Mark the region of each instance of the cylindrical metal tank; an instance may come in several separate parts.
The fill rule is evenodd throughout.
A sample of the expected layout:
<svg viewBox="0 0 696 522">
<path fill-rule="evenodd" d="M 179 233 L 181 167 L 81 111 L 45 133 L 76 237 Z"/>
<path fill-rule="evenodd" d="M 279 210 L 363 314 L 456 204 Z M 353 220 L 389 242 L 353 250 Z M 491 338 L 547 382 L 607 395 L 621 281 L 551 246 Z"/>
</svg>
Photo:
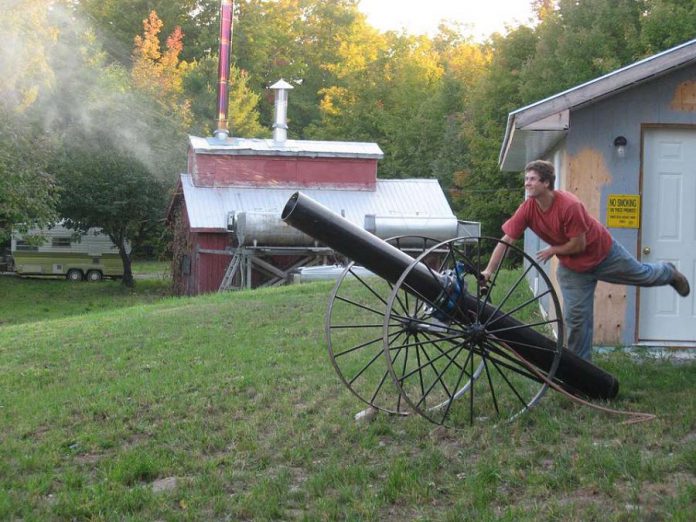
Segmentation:
<svg viewBox="0 0 696 522">
<path fill-rule="evenodd" d="M 397 236 L 420 236 L 427 237 L 438 241 L 442 241 L 457 237 L 458 227 L 458 220 L 454 217 L 398 216 L 381 216 L 367 213 L 364 218 L 364 229 L 381 239 L 385 239 Z M 417 238 L 412 237 L 413 244 L 422 244 Z"/>
<path fill-rule="evenodd" d="M 236 234 L 239 246 L 257 245 L 266 246 L 312 246 L 316 244 L 316 240 L 282 221 L 277 213 L 255 212 L 236 212 L 229 215 L 228 222 L 228 229 Z"/>
<path fill-rule="evenodd" d="M 342 275 L 345 270 L 345 266 L 336 264 L 332 265 L 327 265 L 304 267 L 299 268 L 293 279 L 293 282 L 300 283 L 304 283 L 313 281 L 328 280 L 335 280 Z M 364 267 L 355 265 L 351 267 L 351 276 L 356 275 L 363 278 L 376 276 Z"/>
</svg>

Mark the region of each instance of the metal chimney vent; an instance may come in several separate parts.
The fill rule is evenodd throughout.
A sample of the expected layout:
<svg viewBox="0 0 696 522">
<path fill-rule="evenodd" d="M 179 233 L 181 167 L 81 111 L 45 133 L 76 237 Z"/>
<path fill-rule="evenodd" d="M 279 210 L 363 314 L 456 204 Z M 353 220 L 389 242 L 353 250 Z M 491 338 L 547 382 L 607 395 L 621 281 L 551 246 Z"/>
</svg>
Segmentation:
<svg viewBox="0 0 696 522">
<path fill-rule="evenodd" d="M 287 139 L 287 113 L 288 91 L 294 88 L 291 85 L 282 79 L 281 79 L 269 88 L 275 91 L 275 121 L 273 125 L 273 141 L 276 143 L 284 143 Z"/>
<path fill-rule="evenodd" d="M 231 46 L 234 4 L 233 0 L 221 0 L 220 15 L 220 31 L 218 75 L 218 108 L 217 127 L 214 133 L 214 137 L 220 140 L 226 140 L 230 134 L 228 126 L 228 110 L 229 80 L 231 53 Z"/>
</svg>

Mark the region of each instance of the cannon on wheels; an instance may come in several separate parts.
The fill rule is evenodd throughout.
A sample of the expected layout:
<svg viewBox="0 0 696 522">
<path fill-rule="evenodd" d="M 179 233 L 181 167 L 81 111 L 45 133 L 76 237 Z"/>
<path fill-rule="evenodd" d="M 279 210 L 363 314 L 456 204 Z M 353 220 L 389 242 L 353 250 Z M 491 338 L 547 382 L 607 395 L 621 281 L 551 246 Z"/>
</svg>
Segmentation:
<svg viewBox="0 0 696 522">
<path fill-rule="evenodd" d="M 374 408 L 401 415 L 417 413 L 434 423 L 450 426 L 513 419 L 534 406 L 551 385 L 579 397 L 610 399 L 618 393 L 618 382 L 613 376 L 563 348 L 563 323 L 559 300 L 548 277 L 535 260 L 513 245 L 506 244 L 505 257 L 515 256 L 523 262 L 518 271 L 497 270 L 486 283 L 480 275 L 499 240 L 485 237 L 461 238 L 438 241 L 424 237 L 406 236 L 384 241 L 348 221 L 300 192 L 291 196 L 282 213 L 282 220 L 353 260 L 338 279 L 331 296 L 326 319 L 326 332 L 330 358 L 341 380 L 360 399 Z M 365 267 L 372 275 L 357 271 L 356 266 Z"/>
</svg>

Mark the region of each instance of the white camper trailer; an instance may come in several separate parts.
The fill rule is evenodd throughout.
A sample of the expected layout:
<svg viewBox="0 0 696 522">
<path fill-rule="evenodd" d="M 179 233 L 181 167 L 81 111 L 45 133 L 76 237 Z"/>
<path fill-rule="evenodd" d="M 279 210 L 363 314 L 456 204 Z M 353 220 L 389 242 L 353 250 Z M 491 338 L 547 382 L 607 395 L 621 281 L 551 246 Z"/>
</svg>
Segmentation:
<svg viewBox="0 0 696 522">
<path fill-rule="evenodd" d="M 123 266 L 117 248 L 106 234 L 101 233 L 101 229 L 91 227 L 86 234 L 77 234 L 74 230 L 66 228 L 59 223 L 47 229 L 30 229 L 27 233 L 12 232 L 11 251 L 15 272 L 21 276 L 59 276 L 76 281 L 80 280 L 97 281 L 107 277 L 118 278 L 123 276 Z"/>
</svg>

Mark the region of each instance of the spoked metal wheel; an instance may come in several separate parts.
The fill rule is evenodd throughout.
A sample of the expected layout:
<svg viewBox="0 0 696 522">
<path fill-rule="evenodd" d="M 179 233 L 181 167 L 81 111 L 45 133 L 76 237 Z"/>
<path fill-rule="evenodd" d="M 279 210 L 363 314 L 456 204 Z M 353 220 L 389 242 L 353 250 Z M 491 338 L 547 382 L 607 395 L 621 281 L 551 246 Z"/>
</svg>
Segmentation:
<svg viewBox="0 0 696 522">
<path fill-rule="evenodd" d="M 343 383 L 362 401 L 378 409 L 395 414 L 406 414 L 410 412 L 389 377 L 387 365 L 383 355 L 382 340 L 383 321 L 387 308 L 387 301 L 393 290 L 393 285 L 381 278 L 368 273 L 351 262 L 338 279 L 330 297 L 326 318 L 325 329 L 330 360 Z M 425 263 L 436 263 L 447 255 L 447 250 L 432 249 L 439 241 L 419 236 L 401 236 L 386 241 L 415 258 L 420 257 Z M 396 298 L 412 305 L 413 297 L 401 289 Z M 394 342 L 406 343 L 406 335 L 398 331 L 394 336 Z"/>
<path fill-rule="evenodd" d="M 549 279 L 540 266 L 520 249 L 493 238 L 453 239 L 435 246 L 432 250 L 447 251 L 439 270 L 429 267 L 434 283 L 442 287 L 439 298 L 425 298 L 409 286 L 409 277 L 420 261 L 426 261 L 431 254 L 425 252 L 402 274 L 389 296 L 383 327 L 383 346 L 389 373 L 410 408 L 435 423 L 453 427 L 469 424 L 513 419 L 536 404 L 548 388 L 547 380 L 553 380 L 562 353 L 563 325 L 559 301 Z M 480 279 L 480 274 L 486 267 L 491 253 L 499 243 L 504 249 L 503 262 L 486 285 Z M 514 261 L 520 267 L 515 269 L 504 268 Z M 408 360 L 402 355 L 407 348 L 409 352 Z M 411 294 L 410 300 L 404 299 L 403 294 Z"/>
</svg>

